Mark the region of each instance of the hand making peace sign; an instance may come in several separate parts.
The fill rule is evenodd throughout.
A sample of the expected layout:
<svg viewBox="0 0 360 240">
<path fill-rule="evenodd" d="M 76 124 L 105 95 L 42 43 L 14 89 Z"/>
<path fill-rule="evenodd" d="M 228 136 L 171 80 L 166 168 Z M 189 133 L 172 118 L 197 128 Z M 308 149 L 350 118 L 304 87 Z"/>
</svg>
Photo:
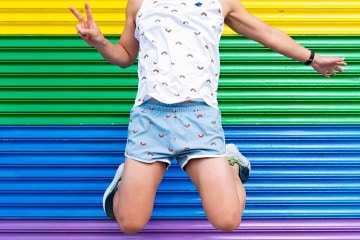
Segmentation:
<svg viewBox="0 0 360 240">
<path fill-rule="evenodd" d="M 75 17 L 79 20 L 80 24 L 77 24 L 76 27 L 78 34 L 82 39 L 90 45 L 94 47 L 97 45 L 102 44 L 105 39 L 103 35 L 94 20 L 92 14 L 90 7 L 88 3 L 85 3 L 86 16 L 86 20 L 73 6 L 69 8 L 71 12 L 75 15 Z"/>
</svg>

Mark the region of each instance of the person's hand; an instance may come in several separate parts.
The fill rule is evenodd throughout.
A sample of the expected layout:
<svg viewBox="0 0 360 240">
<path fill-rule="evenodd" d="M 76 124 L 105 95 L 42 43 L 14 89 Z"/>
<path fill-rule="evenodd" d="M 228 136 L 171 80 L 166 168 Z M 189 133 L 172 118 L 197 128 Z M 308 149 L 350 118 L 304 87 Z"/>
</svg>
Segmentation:
<svg viewBox="0 0 360 240">
<path fill-rule="evenodd" d="M 105 39 L 103 35 L 94 20 L 92 14 L 90 7 L 88 3 L 85 3 L 86 16 L 86 20 L 74 7 L 69 7 L 70 10 L 79 21 L 80 23 L 76 25 L 76 28 L 79 36 L 86 42 L 90 45 L 94 47 L 103 44 Z"/>
<path fill-rule="evenodd" d="M 311 65 L 315 70 L 323 75 L 327 78 L 330 78 L 330 74 L 332 76 L 336 76 L 336 72 L 335 71 L 339 72 L 343 72 L 343 70 L 340 66 L 346 66 L 347 64 L 344 58 L 330 57 L 315 55 L 315 57 Z"/>
</svg>

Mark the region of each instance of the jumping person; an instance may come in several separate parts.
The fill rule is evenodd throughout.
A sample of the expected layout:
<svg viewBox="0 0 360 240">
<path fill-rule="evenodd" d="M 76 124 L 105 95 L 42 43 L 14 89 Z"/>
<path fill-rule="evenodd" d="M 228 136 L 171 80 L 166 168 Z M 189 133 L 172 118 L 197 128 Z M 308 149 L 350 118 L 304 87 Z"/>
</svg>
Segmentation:
<svg viewBox="0 0 360 240">
<path fill-rule="evenodd" d="M 250 163 L 240 155 L 235 145 L 226 146 L 217 99 L 217 92 L 220 69 L 219 44 L 224 24 L 226 24 L 237 33 L 255 41 L 281 54 L 310 66 L 325 77 L 334 76 L 346 65 L 344 58 L 321 56 L 300 45 L 282 31 L 268 25 L 250 14 L 238 0 L 127 0 L 125 27 L 117 44 L 112 44 L 102 34 L 93 17 L 89 4 L 85 3 L 86 19 L 75 8 L 70 7 L 71 11 L 80 22 L 76 27 L 79 36 L 102 55 L 109 62 L 123 68 L 130 67 L 138 57 L 138 90 L 134 105 L 131 111 L 125 155 L 125 163 L 119 166 L 114 178 L 104 195 L 103 202 L 104 210 L 109 217 L 116 219 L 120 229 L 125 233 L 134 233 L 142 230 L 150 218 L 152 213 L 156 191 L 165 173 L 173 158 L 177 160 L 180 166 L 188 175 L 198 189 L 207 218 L 215 228 L 225 231 L 235 230 L 240 224 L 245 203 L 246 195 L 242 182 L 248 178 Z"/>
</svg>

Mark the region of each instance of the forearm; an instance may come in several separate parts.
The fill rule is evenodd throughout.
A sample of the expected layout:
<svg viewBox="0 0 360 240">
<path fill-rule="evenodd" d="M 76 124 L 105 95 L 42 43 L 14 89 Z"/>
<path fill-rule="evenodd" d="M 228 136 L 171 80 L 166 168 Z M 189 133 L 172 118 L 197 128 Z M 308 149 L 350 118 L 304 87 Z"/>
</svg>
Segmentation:
<svg viewBox="0 0 360 240">
<path fill-rule="evenodd" d="M 269 27 L 269 34 L 265 34 L 266 37 L 259 39 L 263 44 L 273 50 L 293 59 L 304 63 L 311 59 L 307 64 L 311 64 L 312 67 L 318 72 L 322 74 L 327 78 L 331 76 L 336 76 L 335 71 L 342 72 L 341 66 L 346 66 L 346 63 L 342 57 L 328 57 L 314 54 L 308 49 L 302 46 L 285 33 L 278 29 Z"/>
<path fill-rule="evenodd" d="M 104 58 L 104 59 L 113 64 L 121 67 L 122 68 L 126 68 L 132 65 L 134 61 L 133 59 L 123 46 L 119 43 L 114 44 L 105 38 L 104 39 L 101 43 L 94 46 L 97 50 Z"/>
<path fill-rule="evenodd" d="M 283 55 L 293 59 L 304 63 L 305 62 L 309 59 L 311 53 L 310 50 L 304 47 L 295 41 L 289 36 L 280 30 L 275 28 L 270 28 L 269 30 L 269 34 L 264 37 L 261 41 L 262 44 L 279 53 Z"/>
<path fill-rule="evenodd" d="M 346 66 L 346 63 L 343 58 L 337 57 L 328 57 L 314 54 L 309 50 L 295 41 L 288 35 L 279 29 L 272 27 L 250 14 L 246 10 L 238 0 L 222 0 L 226 14 L 225 23 L 231 27 L 237 33 L 262 44 L 276 52 L 293 59 L 304 63 L 313 58 L 313 61 L 308 61 L 314 69 L 328 78 L 330 75 L 334 76 L 337 74 L 333 71 L 343 72 L 341 66 Z"/>
</svg>

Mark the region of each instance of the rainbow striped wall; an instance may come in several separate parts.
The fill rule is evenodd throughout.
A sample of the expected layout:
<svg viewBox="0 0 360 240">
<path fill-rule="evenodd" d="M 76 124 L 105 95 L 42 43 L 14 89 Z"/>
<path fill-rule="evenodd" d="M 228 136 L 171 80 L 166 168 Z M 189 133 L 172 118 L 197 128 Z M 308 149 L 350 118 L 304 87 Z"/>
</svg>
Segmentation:
<svg viewBox="0 0 360 240">
<path fill-rule="evenodd" d="M 146 239 L 272 239 L 360 239 L 360 2 L 356 0 L 319 0 L 315 2 L 307 0 L 277 0 L 243 1 L 244 5 L 254 14 L 271 25 L 282 29 L 303 45 L 323 54 L 345 56 L 348 63 L 344 73 L 328 80 L 303 65 L 272 52 L 260 45 L 233 33 L 226 27 L 220 46 L 222 70 L 219 94 L 225 132 L 227 140 L 236 144 L 251 161 L 253 168 L 251 179 L 246 185 L 248 199 L 242 226 L 232 233 L 217 232 L 207 222 L 196 190 L 184 173 L 175 165 L 169 169 L 159 189 L 152 218 L 145 230 L 134 236 L 121 235 L 114 221 L 107 220 L 102 211 L 101 201 L 102 195 L 118 164 L 122 162 L 128 116 L 136 90 L 136 66 L 123 70 L 109 64 L 95 51 L 87 46 L 75 34 L 75 20 L 68 10 L 68 6 L 83 7 L 83 1 L 36 1 L 24 0 L 0 1 L 0 240 L 11 240 Z M 90 0 L 94 15 L 103 32 L 113 41 L 117 41 L 123 27 L 125 0 Z"/>
</svg>

